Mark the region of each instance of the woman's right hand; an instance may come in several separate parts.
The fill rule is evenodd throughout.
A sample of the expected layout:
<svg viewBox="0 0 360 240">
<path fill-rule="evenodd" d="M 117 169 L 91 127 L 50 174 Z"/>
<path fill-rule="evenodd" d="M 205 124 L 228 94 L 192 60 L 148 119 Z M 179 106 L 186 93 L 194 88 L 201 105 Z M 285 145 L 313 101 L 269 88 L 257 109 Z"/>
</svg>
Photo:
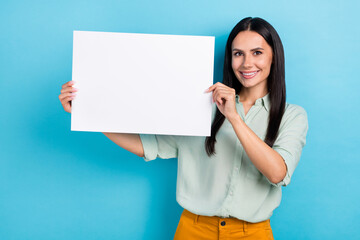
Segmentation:
<svg viewBox="0 0 360 240">
<path fill-rule="evenodd" d="M 142 143 L 139 134 L 114 133 L 108 133 L 104 132 L 105 135 L 112 141 L 121 147 L 141 157 L 144 157 L 144 152 Z M 63 107 L 65 111 L 71 113 L 71 102 L 75 97 L 78 90 L 78 89 L 74 88 L 73 86 L 75 82 L 74 81 L 70 81 L 62 85 L 61 93 L 59 96 L 59 98 Z"/>
<path fill-rule="evenodd" d="M 62 85 L 61 94 L 59 95 L 59 99 L 65 111 L 71 113 L 71 101 L 75 98 L 76 94 L 75 92 L 76 92 L 79 90 L 73 87 L 73 86 L 75 82 L 74 81 L 70 81 Z"/>
</svg>

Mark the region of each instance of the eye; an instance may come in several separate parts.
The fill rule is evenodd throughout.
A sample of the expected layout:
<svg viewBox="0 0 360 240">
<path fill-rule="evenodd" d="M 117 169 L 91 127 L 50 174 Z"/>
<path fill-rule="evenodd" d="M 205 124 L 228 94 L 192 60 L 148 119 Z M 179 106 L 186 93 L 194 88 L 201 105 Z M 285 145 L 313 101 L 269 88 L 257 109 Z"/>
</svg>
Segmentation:
<svg viewBox="0 0 360 240">
<path fill-rule="evenodd" d="M 256 51 L 255 50 L 254 55 L 261 55 L 263 53 L 260 51 Z"/>
<path fill-rule="evenodd" d="M 238 52 L 234 52 L 234 56 L 242 56 L 243 54 L 244 53 Z"/>
</svg>

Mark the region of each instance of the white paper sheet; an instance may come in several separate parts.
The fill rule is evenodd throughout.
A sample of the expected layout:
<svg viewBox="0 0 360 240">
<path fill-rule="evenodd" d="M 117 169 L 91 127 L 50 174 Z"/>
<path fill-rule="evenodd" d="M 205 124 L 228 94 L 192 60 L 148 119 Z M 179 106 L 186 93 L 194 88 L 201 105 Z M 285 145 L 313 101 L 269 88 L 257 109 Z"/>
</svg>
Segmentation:
<svg viewBox="0 0 360 240">
<path fill-rule="evenodd" d="M 211 93 L 203 93 L 213 83 L 214 49 L 215 37 L 205 36 L 196 36 L 145 34 L 74 31 L 73 54 L 73 74 L 72 79 L 76 82 L 75 87 L 79 89 L 76 97 L 72 102 L 71 130 L 78 131 L 112 132 L 201 136 L 210 136 L 212 110 Z"/>
</svg>

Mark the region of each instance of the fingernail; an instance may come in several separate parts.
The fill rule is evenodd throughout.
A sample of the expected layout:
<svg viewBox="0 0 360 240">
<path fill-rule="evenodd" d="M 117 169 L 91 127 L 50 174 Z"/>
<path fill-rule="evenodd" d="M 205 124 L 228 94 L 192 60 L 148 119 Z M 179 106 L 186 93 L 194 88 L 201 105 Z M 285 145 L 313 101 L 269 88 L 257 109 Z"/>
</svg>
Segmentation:
<svg viewBox="0 0 360 240">
<path fill-rule="evenodd" d="M 76 93 L 71 93 L 72 96 L 76 96 Z"/>
<path fill-rule="evenodd" d="M 78 91 L 78 89 L 77 88 L 73 88 L 73 91 Z"/>
</svg>

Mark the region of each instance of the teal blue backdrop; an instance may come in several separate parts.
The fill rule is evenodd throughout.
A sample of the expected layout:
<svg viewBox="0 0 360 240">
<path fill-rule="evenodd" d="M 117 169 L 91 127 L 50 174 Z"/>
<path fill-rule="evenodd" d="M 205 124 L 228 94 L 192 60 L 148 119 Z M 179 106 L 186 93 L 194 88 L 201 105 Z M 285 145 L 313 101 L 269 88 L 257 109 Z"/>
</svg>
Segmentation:
<svg viewBox="0 0 360 240">
<path fill-rule="evenodd" d="M 70 132 L 70 114 L 64 112 L 58 98 L 62 84 L 70 80 L 72 75 L 72 30 L 195 35 L 211 35 L 216 37 L 214 81 L 221 81 L 224 44 L 231 29 L 240 19 L 249 16 L 258 16 L 266 19 L 277 29 L 283 41 L 286 57 L 287 102 L 304 106 L 309 116 L 309 129 L 307 141 L 301 160 L 293 176 L 291 184 L 283 189 L 282 203 L 271 218 L 275 239 L 360 239 L 359 174 L 360 168 L 359 129 L 360 81 L 359 74 L 360 40 L 359 1 L 295 1 L 279 0 L 241 1 L 177 0 L 90 1 L 1 0 L 0 5 L 0 234 L 1 240 L 46 239 L 87 239 L 172 239 L 182 210 L 175 200 L 177 159 L 163 160 L 159 159 L 148 163 L 117 146 L 100 133 Z M 147 63 L 139 58 L 139 65 Z"/>
</svg>

